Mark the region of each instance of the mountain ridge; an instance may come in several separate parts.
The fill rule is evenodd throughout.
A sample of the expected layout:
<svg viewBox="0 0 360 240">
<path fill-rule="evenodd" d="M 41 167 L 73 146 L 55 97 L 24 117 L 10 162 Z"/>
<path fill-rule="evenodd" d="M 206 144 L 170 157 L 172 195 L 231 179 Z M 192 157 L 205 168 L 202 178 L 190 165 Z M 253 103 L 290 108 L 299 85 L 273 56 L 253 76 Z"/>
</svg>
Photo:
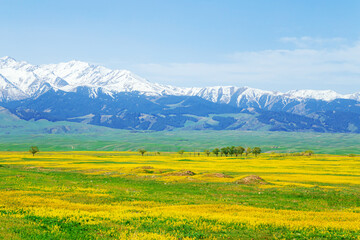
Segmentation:
<svg viewBox="0 0 360 240">
<path fill-rule="evenodd" d="M 184 88 L 150 82 L 126 70 L 113 70 L 100 66 L 78 61 L 73 61 L 56 64 L 34 65 L 8 57 L 0 58 L 0 106 L 7 112 L 23 120 L 36 121 L 44 119 L 53 122 L 63 121 L 83 123 L 121 129 L 158 131 L 179 129 L 192 130 L 235 130 L 278 131 L 343 132 L 360 133 L 360 93 L 342 95 L 331 90 L 294 90 L 283 93 L 276 91 L 268 91 L 247 87 L 221 86 L 198 88 Z"/>
<path fill-rule="evenodd" d="M 108 68 L 79 61 L 72 61 L 55 64 L 32 65 L 24 61 L 17 61 L 13 58 L 9 57 L 0 58 L 0 77 L 2 77 L 12 84 L 13 92 L 4 92 L 0 81 L 0 100 L 16 100 L 34 97 L 37 97 L 50 89 L 61 90 L 67 92 L 74 92 L 77 87 L 88 87 L 92 89 L 92 96 L 96 98 L 96 92 L 100 87 L 104 93 L 110 95 L 121 92 L 137 92 L 149 96 L 173 95 L 178 96 L 198 96 L 212 102 L 222 103 L 238 105 L 245 98 L 257 102 L 261 97 L 266 96 L 269 100 L 280 97 L 288 101 L 296 100 L 301 101 L 308 99 L 313 99 L 327 101 L 331 101 L 337 99 L 351 99 L 360 101 L 360 93 L 346 94 L 343 95 L 331 90 L 293 90 L 282 93 L 277 91 L 269 91 L 247 87 L 225 86 L 201 87 L 179 87 L 168 85 L 153 83 L 127 70 L 112 70 Z"/>
</svg>

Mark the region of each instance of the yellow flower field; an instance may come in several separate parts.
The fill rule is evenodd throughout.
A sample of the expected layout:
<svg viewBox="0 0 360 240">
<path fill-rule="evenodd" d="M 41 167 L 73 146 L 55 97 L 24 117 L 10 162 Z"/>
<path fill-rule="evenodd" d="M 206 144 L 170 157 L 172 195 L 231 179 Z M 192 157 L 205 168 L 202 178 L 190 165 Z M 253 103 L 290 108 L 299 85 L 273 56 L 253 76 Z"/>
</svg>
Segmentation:
<svg viewBox="0 0 360 240">
<path fill-rule="evenodd" d="M 311 238 L 360 239 L 360 157 L 339 156 L 333 155 L 293 156 L 277 154 L 263 154 L 258 157 L 215 157 L 186 153 L 182 156 L 174 153 L 149 153 L 144 156 L 131 152 L 42 152 L 34 155 L 22 152 L 1 152 L 0 163 L 0 174 L 2 185 L 0 189 L 0 223 L 6 227 L 0 228 L 0 237 L 9 237 L 15 239 L 50 239 L 221 239 L 307 239 Z M 256 175 L 262 178 L 265 184 L 241 184 L 241 179 L 250 175 Z M 20 221 L 21 225 L 14 224 Z"/>
</svg>

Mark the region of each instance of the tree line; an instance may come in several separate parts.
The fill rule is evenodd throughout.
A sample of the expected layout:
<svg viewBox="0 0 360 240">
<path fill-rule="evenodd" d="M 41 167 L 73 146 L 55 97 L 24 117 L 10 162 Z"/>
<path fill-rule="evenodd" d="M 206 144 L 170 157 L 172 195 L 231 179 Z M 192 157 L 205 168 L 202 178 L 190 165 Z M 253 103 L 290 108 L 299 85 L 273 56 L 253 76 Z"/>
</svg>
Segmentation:
<svg viewBox="0 0 360 240">
<path fill-rule="evenodd" d="M 261 153 L 261 148 L 259 147 L 250 148 L 250 147 L 245 148 L 241 146 L 229 146 L 218 149 L 220 148 L 215 148 L 212 150 L 207 150 L 209 149 L 204 150 L 204 153 L 208 156 L 210 156 L 211 153 L 217 156 L 219 156 L 219 155 L 228 157 L 229 155 L 231 156 L 235 155 L 236 157 L 240 155 L 241 157 L 244 153 L 247 157 L 250 154 L 257 156 Z"/>
<path fill-rule="evenodd" d="M 261 148 L 259 147 L 250 148 L 250 147 L 245 148 L 241 146 L 230 146 L 226 147 L 220 148 L 215 148 L 211 150 L 207 149 L 203 151 L 206 156 L 210 156 L 210 154 L 214 154 L 216 156 L 226 156 L 226 157 L 235 155 L 236 157 L 240 155 L 241 157 L 244 153 L 247 157 L 250 154 L 257 156 L 261 153 Z M 146 152 L 148 152 L 146 150 L 142 148 L 143 149 L 138 149 L 138 151 L 143 157 Z M 185 150 L 179 150 L 178 153 L 182 156 L 185 152 Z M 200 152 L 197 152 L 197 155 L 200 156 Z M 159 155 L 160 155 L 160 152 L 155 153 Z M 196 154 L 195 152 L 194 155 Z"/>
<path fill-rule="evenodd" d="M 222 156 L 226 156 L 226 157 L 235 155 L 237 157 L 238 155 L 242 156 L 244 153 L 247 157 L 250 154 L 257 156 L 261 153 L 261 148 L 259 147 L 250 148 L 250 147 L 245 148 L 241 146 L 236 146 L 238 147 L 232 146 L 231 147 L 227 146 L 229 147 L 217 148 L 212 149 L 214 150 L 205 149 L 204 152 L 205 155 L 210 156 L 211 153 L 217 156 L 221 155 Z M 33 157 L 38 151 L 39 153 L 39 148 L 36 146 L 31 146 L 29 150 L 29 152 L 33 154 Z M 147 150 L 146 150 L 142 148 L 143 149 L 138 149 L 138 151 L 143 157 Z M 177 152 L 181 155 L 185 153 L 184 149 Z M 308 151 L 304 153 L 306 153 L 310 155 L 314 152 Z M 155 152 L 155 155 L 160 155 L 160 152 Z M 200 155 L 199 151 L 197 154 Z"/>
</svg>

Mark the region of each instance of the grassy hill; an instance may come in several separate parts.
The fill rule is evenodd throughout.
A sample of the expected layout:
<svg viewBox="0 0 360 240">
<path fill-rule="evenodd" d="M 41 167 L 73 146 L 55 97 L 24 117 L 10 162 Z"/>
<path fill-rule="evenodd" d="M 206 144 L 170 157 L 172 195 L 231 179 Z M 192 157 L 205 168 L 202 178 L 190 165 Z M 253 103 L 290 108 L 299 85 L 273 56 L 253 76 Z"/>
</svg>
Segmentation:
<svg viewBox="0 0 360 240">
<path fill-rule="evenodd" d="M 188 130 L 164 131 L 155 132 L 147 131 L 134 131 L 113 129 L 109 128 L 90 125 L 82 123 L 64 122 L 50 122 L 46 120 L 32 121 L 28 121 L 22 120 L 3 109 L 0 109 L 0 149 L 4 151 L 25 151 L 32 145 L 37 145 L 41 151 L 50 151 L 54 150 L 63 151 L 79 150 L 77 151 L 90 150 L 120 151 L 135 150 L 143 147 L 149 151 L 165 151 L 169 152 L 183 149 L 186 151 L 201 151 L 212 148 L 225 146 L 238 145 L 254 147 L 258 146 L 262 148 L 263 152 L 293 152 L 304 151 L 310 149 L 318 153 L 341 154 L 360 154 L 360 135 L 358 134 L 285 132 L 255 131 L 238 131 L 234 130 L 218 131 L 211 130 L 192 131 Z"/>
</svg>

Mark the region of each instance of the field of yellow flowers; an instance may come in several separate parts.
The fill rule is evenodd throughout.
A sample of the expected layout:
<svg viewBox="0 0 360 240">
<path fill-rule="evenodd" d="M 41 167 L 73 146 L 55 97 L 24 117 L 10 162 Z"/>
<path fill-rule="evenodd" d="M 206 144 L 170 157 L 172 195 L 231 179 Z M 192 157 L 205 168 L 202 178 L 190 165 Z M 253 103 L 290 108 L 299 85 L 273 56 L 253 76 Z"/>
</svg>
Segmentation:
<svg viewBox="0 0 360 240">
<path fill-rule="evenodd" d="M 360 156 L 319 155 L 307 156 L 294 156 L 290 154 L 263 154 L 259 156 L 219 157 L 185 153 L 181 155 L 174 153 L 147 153 L 143 156 L 134 152 L 40 152 L 34 156 L 26 152 L 0 152 L 0 239 L 360 239 Z M 253 175 L 260 176 L 260 181 L 247 182 L 242 179 Z"/>
</svg>

